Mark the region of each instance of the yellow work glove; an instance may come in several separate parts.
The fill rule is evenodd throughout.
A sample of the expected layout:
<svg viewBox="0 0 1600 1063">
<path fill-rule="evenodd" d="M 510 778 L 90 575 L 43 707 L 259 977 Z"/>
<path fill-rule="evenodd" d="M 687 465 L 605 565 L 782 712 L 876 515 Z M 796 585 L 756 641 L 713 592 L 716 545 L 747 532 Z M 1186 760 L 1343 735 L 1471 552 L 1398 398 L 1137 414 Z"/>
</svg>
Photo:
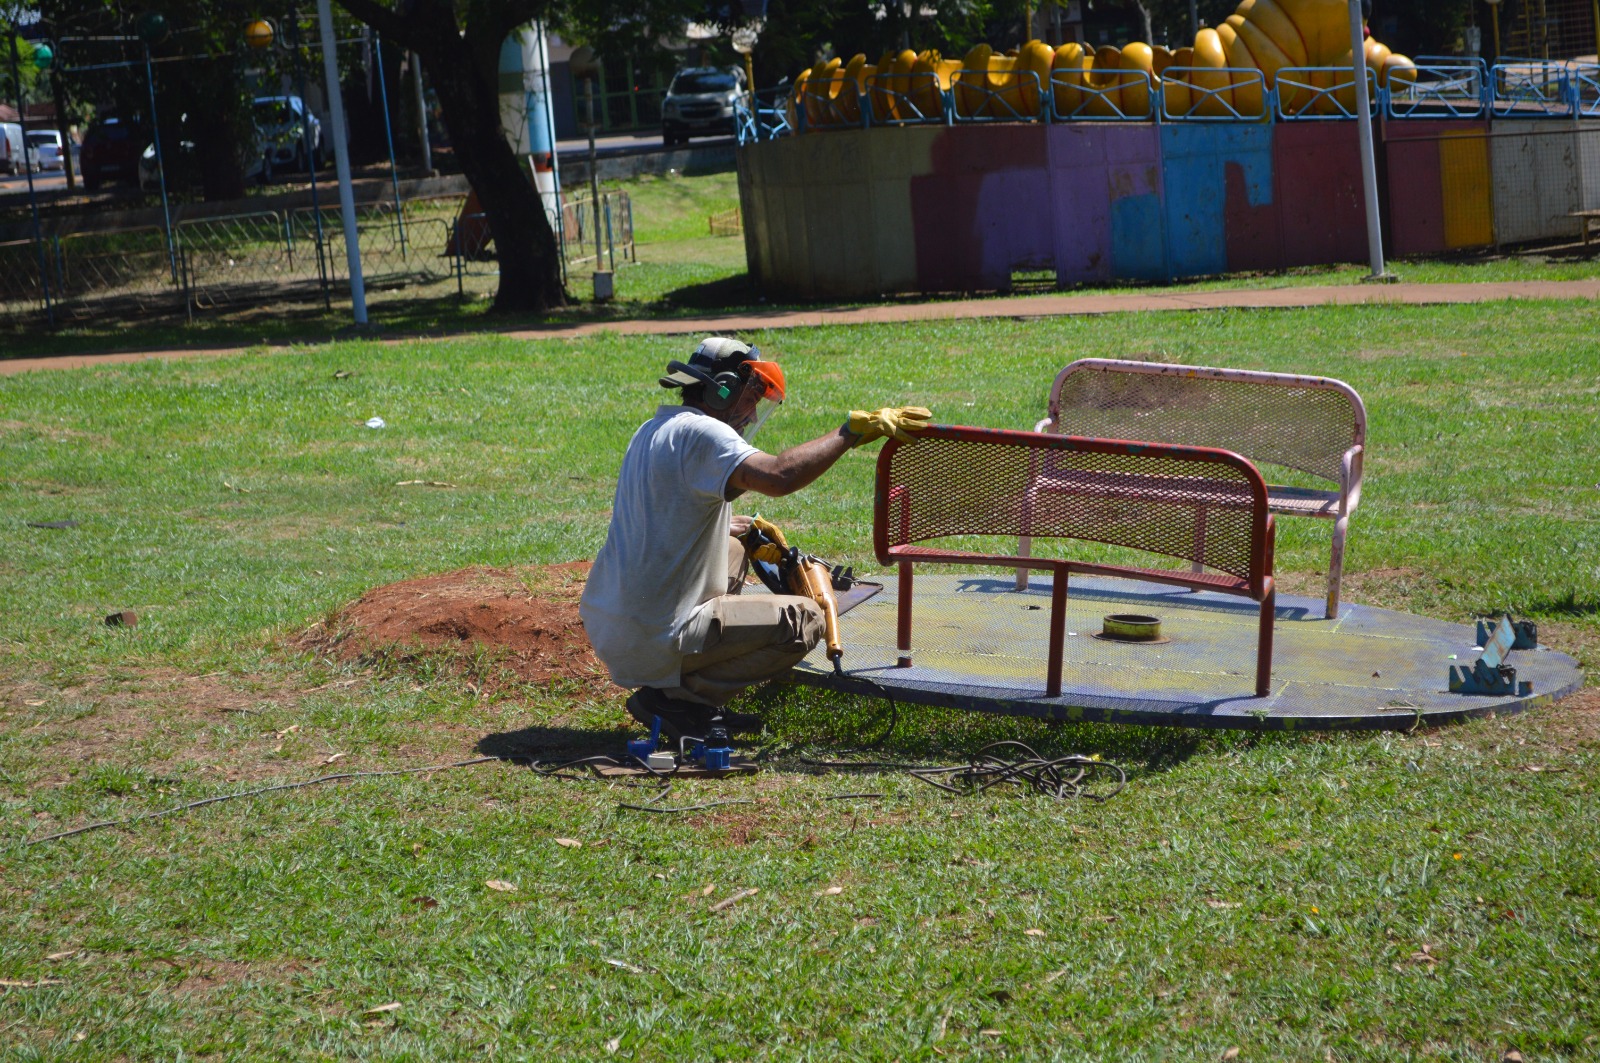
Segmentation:
<svg viewBox="0 0 1600 1063">
<path fill-rule="evenodd" d="M 883 408 L 873 411 L 852 411 L 846 426 L 848 431 L 860 437 L 855 445 L 860 445 L 882 438 L 891 437 L 903 443 L 915 443 L 917 438 L 908 432 L 927 427 L 932 417 L 931 411 L 922 407 L 909 406 L 896 408 Z"/>
<path fill-rule="evenodd" d="M 757 530 L 780 547 L 786 550 L 788 546 L 786 538 L 781 530 L 775 525 L 761 516 L 757 515 L 752 518 L 752 527 Z"/>
<path fill-rule="evenodd" d="M 752 559 L 772 564 L 780 564 L 783 560 L 788 547 L 785 537 L 780 528 L 758 515 L 752 518 L 751 525 L 753 530 L 758 531 L 772 541 L 747 552 Z"/>
</svg>

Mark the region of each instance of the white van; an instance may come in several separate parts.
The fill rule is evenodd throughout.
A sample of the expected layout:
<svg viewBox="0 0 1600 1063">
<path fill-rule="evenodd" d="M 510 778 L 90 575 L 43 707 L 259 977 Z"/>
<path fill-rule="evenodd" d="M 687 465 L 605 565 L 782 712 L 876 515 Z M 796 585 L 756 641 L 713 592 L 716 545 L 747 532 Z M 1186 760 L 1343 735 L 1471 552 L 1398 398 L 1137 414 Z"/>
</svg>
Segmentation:
<svg viewBox="0 0 1600 1063">
<path fill-rule="evenodd" d="M 25 136 L 32 150 L 35 166 L 40 170 L 64 170 L 62 139 L 58 130 L 38 130 L 26 131 Z"/>
<path fill-rule="evenodd" d="M 0 123 L 0 173 L 15 175 L 25 172 L 26 160 L 23 131 L 21 125 L 16 123 Z"/>
</svg>

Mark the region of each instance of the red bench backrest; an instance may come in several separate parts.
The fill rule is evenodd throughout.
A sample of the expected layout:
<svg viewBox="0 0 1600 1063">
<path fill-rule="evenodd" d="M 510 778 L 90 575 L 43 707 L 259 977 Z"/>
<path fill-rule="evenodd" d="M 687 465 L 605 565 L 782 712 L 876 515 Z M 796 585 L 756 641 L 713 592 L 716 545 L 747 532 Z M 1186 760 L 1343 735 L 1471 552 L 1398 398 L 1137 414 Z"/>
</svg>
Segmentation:
<svg viewBox="0 0 1600 1063">
<path fill-rule="evenodd" d="M 1271 571 L 1266 484 L 1249 460 L 1225 450 L 1002 430 L 936 425 L 921 432 L 915 446 L 889 440 L 878 457 L 873 538 L 879 562 L 888 564 L 890 547 L 954 536 L 1059 537 L 1106 543 L 1200 563 L 1250 582 L 1256 590 Z"/>
</svg>

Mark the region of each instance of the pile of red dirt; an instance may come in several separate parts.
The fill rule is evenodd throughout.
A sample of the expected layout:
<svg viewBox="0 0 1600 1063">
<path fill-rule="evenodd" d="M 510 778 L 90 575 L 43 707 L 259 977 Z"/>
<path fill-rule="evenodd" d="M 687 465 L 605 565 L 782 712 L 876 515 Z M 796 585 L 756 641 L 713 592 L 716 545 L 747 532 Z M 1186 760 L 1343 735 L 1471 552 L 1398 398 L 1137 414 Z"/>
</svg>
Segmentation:
<svg viewBox="0 0 1600 1063">
<path fill-rule="evenodd" d="M 373 662 L 381 658 L 394 663 L 441 658 L 480 688 L 566 680 L 602 685 L 608 682 L 605 670 L 593 653 L 578 614 L 578 604 L 590 565 L 587 561 L 506 569 L 475 567 L 376 587 L 340 611 L 332 623 L 316 625 L 302 636 L 301 646 L 343 661 Z"/>
</svg>

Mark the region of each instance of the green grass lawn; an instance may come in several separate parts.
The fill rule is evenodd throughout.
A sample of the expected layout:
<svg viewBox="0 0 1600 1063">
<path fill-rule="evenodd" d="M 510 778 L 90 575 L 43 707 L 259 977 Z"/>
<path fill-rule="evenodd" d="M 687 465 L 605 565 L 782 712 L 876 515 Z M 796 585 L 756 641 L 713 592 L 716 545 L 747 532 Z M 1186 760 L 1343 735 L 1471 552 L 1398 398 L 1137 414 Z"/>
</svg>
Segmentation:
<svg viewBox="0 0 1600 1063">
<path fill-rule="evenodd" d="M 283 792 L 35 847 L 22 838 L 277 781 L 462 760 L 481 748 L 610 750 L 624 735 L 619 696 L 586 686 L 479 692 L 445 668 L 336 666 L 293 650 L 293 637 L 376 584 L 476 564 L 509 566 L 592 557 L 603 537 L 620 449 L 662 395 L 653 381 L 682 338 L 535 342 L 468 336 L 387 346 L 361 342 L 0 379 L 0 870 L 0 981 L 0 1022 L 0 1057 L 26 1059 L 335 1057 L 669 1059 L 1185 1059 L 1398 1060 L 1593 1059 L 1600 1055 L 1599 698 L 1415 735 L 1295 736 L 1039 724 L 909 708 L 887 753 L 954 760 L 999 737 L 1113 758 L 1132 769 L 1128 791 L 1104 805 L 997 796 L 954 800 L 902 775 L 814 774 L 796 756 L 882 720 L 878 703 L 785 689 L 752 696 L 770 711 L 769 770 L 755 780 L 679 785 L 673 800 L 750 799 L 698 815 L 659 817 L 617 810 L 632 792 L 542 777 L 508 762 Z M 1593 458 L 1600 376 L 1600 314 L 1582 302 L 1429 308 L 1369 307 L 791 330 L 747 337 L 783 358 L 793 395 L 760 442 L 773 449 L 821 434 L 855 406 L 924 402 L 945 422 L 1026 428 L 1040 416 L 1053 372 L 1075 356 L 1125 356 L 1334 375 L 1362 391 L 1372 418 L 1366 492 L 1351 529 L 1346 598 L 1457 620 L 1502 608 L 1540 620 L 1542 638 L 1600 672 L 1600 476 Z M 803 493 L 759 506 L 809 550 L 870 569 L 870 448 Z M 1276 565 L 1286 590 L 1317 595 L 1327 554 L 1327 523 L 1281 524 Z M 101 617 L 127 607 L 141 615 L 133 630 L 107 629 Z M 718 915 L 708 905 L 745 887 L 761 892 Z M 453 483 L 452 489 L 395 486 L 412 478 Z"/>
</svg>

